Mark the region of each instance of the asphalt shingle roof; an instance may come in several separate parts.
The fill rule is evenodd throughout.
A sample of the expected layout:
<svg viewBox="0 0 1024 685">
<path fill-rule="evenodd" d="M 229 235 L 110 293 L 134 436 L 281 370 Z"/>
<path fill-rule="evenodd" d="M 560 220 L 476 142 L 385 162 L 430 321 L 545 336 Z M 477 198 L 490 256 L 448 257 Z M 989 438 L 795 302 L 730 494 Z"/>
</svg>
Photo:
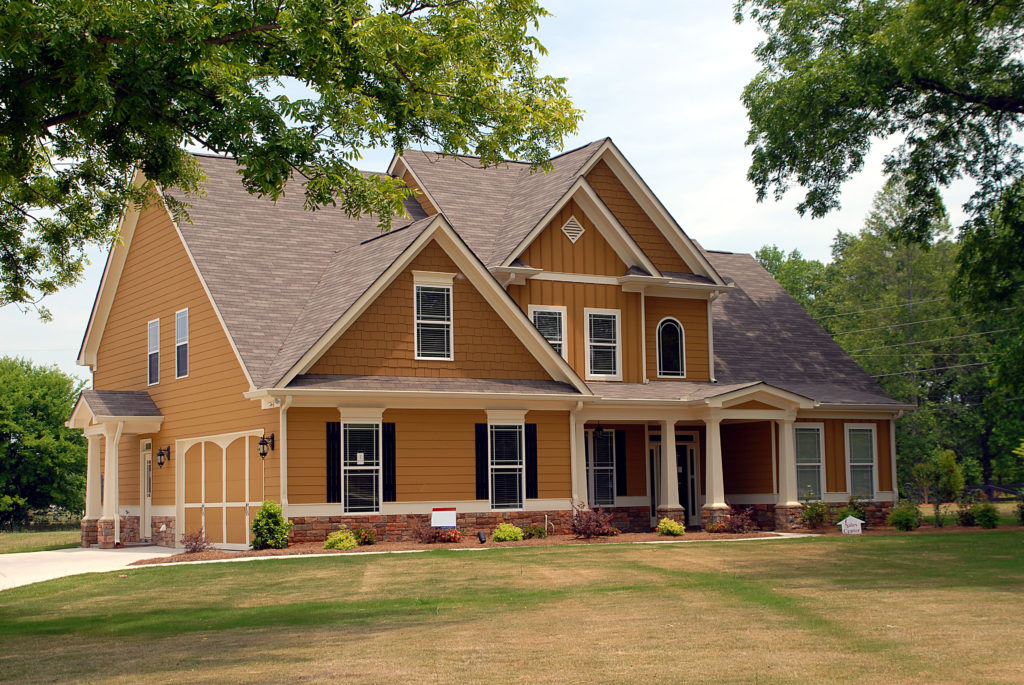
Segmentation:
<svg viewBox="0 0 1024 685">
<path fill-rule="evenodd" d="M 94 416 L 139 417 L 162 417 L 161 413 L 148 393 L 144 391 L 131 391 L 97 390 L 89 389 L 82 391 L 81 398 L 86 404 Z"/>
</svg>

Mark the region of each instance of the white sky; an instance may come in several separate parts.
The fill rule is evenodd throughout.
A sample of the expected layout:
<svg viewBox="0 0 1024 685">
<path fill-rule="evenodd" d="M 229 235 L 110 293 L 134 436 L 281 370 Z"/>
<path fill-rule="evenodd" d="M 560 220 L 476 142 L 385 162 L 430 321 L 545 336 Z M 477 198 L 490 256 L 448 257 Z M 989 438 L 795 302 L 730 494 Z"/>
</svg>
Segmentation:
<svg viewBox="0 0 1024 685">
<path fill-rule="evenodd" d="M 568 90 L 585 114 L 578 135 L 567 143 L 569 149 L 609 135 L 688 234 L 706 248 L 749 253 L 770 242 L 787 251 L 798 248 L 806 257 L 829 261 L 831 242 L 837 231 L 857 232 L 881 183 L 881 153 L 870 156 L 865 170 L 844 187 L 842 210 L 818 221 L 799 217 L 795 211 L 797 192 L 782 202 L 756 203 L 752 186 L 745 179 L 750 154 L 744 145 L 748 125 L 740 97 L 743 87 L 758 70 L 752 51 L 761 35 L 750 21 L 737 26 L 732 19 L 732 2 L 623 2 L 619 0 L 548 0 L 547 7 L 555 16 L 544 21 L 538 36 L 550 52 L 543 62 L 545 73 L 568 77 Z M 95 251 L 82 284 L 46 300 L 54 321 L 42 324 L 34 313 L 23 314 L 11 305 L 0 309 L 0 355 L 27 357 L 38 363 L 56 364 L 63 370 L 87 379 L 87 370 L 76 366 L 75 360 L 102 273 L 105 255 Z M 360 166 L 368 170 L 384 170 L 391 157 L 390 151 L 382 150 L 367 154 Z M 960 187 L 947 198 L 953 225 L 960 223 L 959 207 L 968 192 Z"/>
</svg>

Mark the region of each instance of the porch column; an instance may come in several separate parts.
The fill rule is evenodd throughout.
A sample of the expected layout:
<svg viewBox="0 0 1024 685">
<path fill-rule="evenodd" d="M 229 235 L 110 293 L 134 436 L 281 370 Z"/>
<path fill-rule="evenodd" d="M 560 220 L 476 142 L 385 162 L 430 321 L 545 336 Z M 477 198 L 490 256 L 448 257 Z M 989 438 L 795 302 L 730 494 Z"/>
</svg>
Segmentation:
<svg viewBox="0 0 1024 685">
<path fill-rule="evenodd" d="M 580 503 L 587 505 L 589 504 L 585 446 L 586 435 L 585 430 L 585 421 L 576 412 L 572 412 L 571 459 L 571 466 L 572 496 L 573 504 Z"/>
<path fill-rule="evenodd" d="M 661 421 L 662 441 L 661 468 L 661 484 L 660 501 L 657 511 L 672 512 L 678 512 L 681 507 L 678 495 L 678 475 L 675 430 L 675 419 Z"/>
<path fill-rule="evenodd" d="M 706 481 L 705 485 L 706 495 L 705 503 L 702 514 L 702 521 L 706 524 L 713 521 L 722 520 L 728 510 L 724 495 L 724 480 L 722 460 L 720 426 L 721 418 L 713 414 L 704 419 L 706 430 Z"/>
<path fill-rule="evenodd" d="M 778 422 L 779 428 L 779 472 L 778 476 L 779 490 L 777 498 L 777 506 L 788 507 L 797 507 L 801 506 L 797 489 L 794 423 L 793 419 L 786 419 Z"/>
<path fill-rule="evenodd" d="M 85 519 L 98 519 L 101 513 L 100 482 L 101 476 L 99 446 L 101 436 L 97 434 L 86 435 L 88 443 L 87 455 L 87 473 L 86 503 Z"/>
<path fill-rule="evenodd" d="M 103 513 L 98 526 L 98 540 L 100 548 L 110 548 L 115 546 L 119 539 L 118 492 L 118 477 L 119 443 L 123 429 L 123 421 L 116 424 L 105 424 L 104 428 L 105 448 Z"/>
</svg>

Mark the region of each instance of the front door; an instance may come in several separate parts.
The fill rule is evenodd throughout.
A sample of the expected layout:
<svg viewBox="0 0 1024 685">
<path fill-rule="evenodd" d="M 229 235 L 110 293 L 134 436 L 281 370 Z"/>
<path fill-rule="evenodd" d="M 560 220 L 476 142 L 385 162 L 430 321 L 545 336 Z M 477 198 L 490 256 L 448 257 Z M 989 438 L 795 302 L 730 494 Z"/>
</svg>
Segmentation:
<svg viewBox="0 0 1024 685">
<path fill-rule="evenodd" d="M 151 515 L 152 507 L 152 440 L 142 440 L 140 450 L 143 473 L 143 495 L 140 514 L 140 539 L 150 539 L 152 535 Z"/>
<path fill-rule="evenodd" d="M 677 432 L 676 439 L 677 469 L 677 482 L 679 502 L 685 508 L 687 525 L 701 525 L 701 500 L 699 484 L 699 455 L 698 434 L 694 432 Z"/>
</svg>

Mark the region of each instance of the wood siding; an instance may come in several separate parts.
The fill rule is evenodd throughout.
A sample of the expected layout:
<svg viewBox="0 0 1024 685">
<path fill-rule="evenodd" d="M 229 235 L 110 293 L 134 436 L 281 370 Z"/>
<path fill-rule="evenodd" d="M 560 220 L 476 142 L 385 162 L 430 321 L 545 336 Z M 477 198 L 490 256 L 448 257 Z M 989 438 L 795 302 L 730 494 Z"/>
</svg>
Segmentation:
<svg viewBox="0 0 1024 685">
<path fill-rule="evenodd" d="M 692 273 L 690 269 L 646 213 L 633 198 L 604 161 L 599 161 L 588 174 L 586 178 L 605 204 L 659 270 L 680 273 Z"/>
<path fill-rule="evenodd" d="M 407 171 L 403 178 L 405 185 L 417 191 L 415 196 L 420 205 L 429 217 L 438 214 L 438 209 L 432 204 L 423 191 L 419 184 L 417 184 L 412 174 Z"/>
<path fill-rule="evenodd" d="M 368 375 L 469 378 L 546 379 L 551 378 L 499 315 L 468 280 L 460 275 L 455 278 L 452 291 L 453 345 L 454 361 L 415 360 L 413 270 L 458 273 L 458 268 L 441 247 L 432 241 L 317 361 L 308 373 L 317 374 Z"/>
<path fill-rule="evenodd" d="M 293 504 L 326 503 L 326 423 L 339 421 L 340 415 L 337 408 L 300 408 L 294 407 L 289 409 L 287 414 L 288 430 L 288 460 L 287 464 L 288 502 Z"/>
<path fill-rule="evenodd" d="M 526 423 L 537 423 L 538 465 L 538 497 L 543 499 L 552 498 L 571 498 L 571 484 L 570 435 L 569 411 L 529 411 L 526 416 Z"/>
<path fill-rule="evenodd" d="M 848 469 L 845 440 L 845 424 L 865 424 L 875 426 L 876 450 L 876 462 L 878 491 L 887 492 L 893 490 L 892 477 L 892 459 L 890 437 L 890 422 L 885 420 L 841 419 L 827 419 L 801 418 L 797 422 L 823 423 L 825 428 L 824 434 L 825 452 L 825 492 L 830 493 L 840 493 L 848 491 L 847 480 Z"/>
<path fill-rule="evenodd" d="M 722 459 L 723 465 L 724 487 L 726 494 L 749 494 L 770 493 L 774 492 L 772 472 L 772 435 L 771 422 L 763 421 L 749 423 L 721 424 Z"/>
<path fill-rule="evenodd" d="M 647 374 L 649 379 L 658 379 L 657 328 L 660 322 L 667 317 L 675 318 L 683 326 L 685 343 L 684 347 L 686 357 L 685 378 L 666 378 L 661 380 L 710 381 L 708 357 L 709 353 L 708 337 L 707 304 L 705 300 L 674 298 L 646 297 L 644 304 L 646 319 L 647 363 Z"/>
<path fill-rule="evenodd" d="M 636 383 L 643 382 L 641 355 L 640 298 L 639 293 L 624 293 L 619 286 L 561 282 L 529 280 L 524 286 L 509 286 L 508 292 L 524 312 L 528 312 L 528 305 L 558 305 L 567 307 L 566 338 L 569 343 L 567 351 L 569 364 L 581 378 L 585 378 L 586 331 L 584 308 L 620 309 L 623 381 Z"/>
<path fill-rule="evenodd" d="M 147 390 L 165 418 L 161 431 L 153 436 L 153 451 L 171 445 L 172 461 L 153 471 L 153 505 L 175 504 L 175 474 L 182 455 L 175 454 L 174 440 L 263 428 L 268 433 L 278 431 L 278 410 L 261 411 L 259 403 L 241 397 L 250 388 L 237 358 L 168 215 L 160 206 L 147 209 L 139 218 L 100 344 L 93 379 L 96 390 Z M 175 379 L 175 312 L 189 308 L 189 377 Z M 160 383 L 147 386 L 147 323 L 160 318 Z M 138 439 L 143 436 L 130 436 L 135 443 L 133 465 L 122 461 L 119 471 L 124 491 L 134 499 L 120 503 L 138 505 Z M 267 496 L 277 498 L 279 470 L 276 451 L 267 456 Z M 134 478 L 134 485 L 128 485 L 126 478 Z"/>
<path fill-rule="evenodd" d="M 622 276 L 628 267 L 574 201 L 570 200 L 519 257 L 526 265 L 552 272 L 614 276 Z M 572 216 L 584 227 L 584 232 L 574 244 L 560 229 Z"/>
</svg>

